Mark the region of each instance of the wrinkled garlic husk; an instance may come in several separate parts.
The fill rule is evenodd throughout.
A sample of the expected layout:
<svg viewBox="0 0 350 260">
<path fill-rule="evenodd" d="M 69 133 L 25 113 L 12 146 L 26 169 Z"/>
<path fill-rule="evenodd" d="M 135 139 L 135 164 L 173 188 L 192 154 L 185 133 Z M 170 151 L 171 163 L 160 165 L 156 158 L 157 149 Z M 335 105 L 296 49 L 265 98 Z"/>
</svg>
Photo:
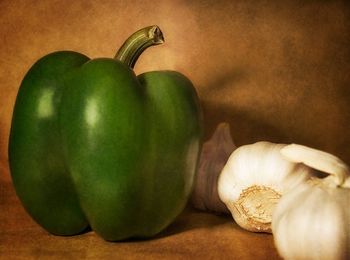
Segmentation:
<svg viewBox="0 0 350 260">
<path fill-rule="evenodd" d="M 208 141 L 204 143 L 199 163 L 199 167 L 194 188 L 191 199 L 193 206 L 198 209 L 206 211 L 211 211 L 221 213 L 230 213 L 223 202 L 219 199 L 217 185 L 218 177 L 226 162 L 232 152 L 236 147 L 232 139 L 230 132 L 230 127 L 228 123 L 220 123 L 217 127 L 212 137 Z"/>
<path fill-rule="evenodd" d="M 312 180 L 297 187 L 284 195 L 281 199 L 273 212 L 272 227 L 275 244 L 281 256 L 286 259 L 350 259 L 350 211 L 349 207 L 350 199 L 350 183 L 349 170 L 346 164 L 333 155 L 307 147 L 293 144 L 283 148 L 281 152 L 286 158 L 295 163 L 302 163 L 323 172 L 330 174 L 327 178 L 321 178 L 313 177 Z"/>
<path fill-rule="evenodd" d="M 271 232 L 271 225 L 272 211 L 282 195 L 308 179 L 311 175 L 310 169 L 304 165 L 294 163 L 286 159 L 281 155 L 280 150 L 286 145 L 267 142 L 258 142 L 254 144 L 241 146 L 233 152 L 221 173 L 219 178 L 218 187 L 219 197 L 226 205 L 230 211 L 236 223 L 246 230 L 257 232 Z"/>
</svg>

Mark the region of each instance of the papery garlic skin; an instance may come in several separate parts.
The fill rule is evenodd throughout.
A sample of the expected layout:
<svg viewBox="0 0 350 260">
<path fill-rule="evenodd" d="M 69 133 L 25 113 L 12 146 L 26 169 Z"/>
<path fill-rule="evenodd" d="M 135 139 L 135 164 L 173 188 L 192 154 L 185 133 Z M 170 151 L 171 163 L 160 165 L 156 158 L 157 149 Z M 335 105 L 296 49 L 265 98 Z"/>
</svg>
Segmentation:
<svg viewBox="0 0 350 260">
<path fill-rule="evenodd" d="M 281 256 L 286 259 L 322 259 L 327 260 L 346 259 L 350 259 L 349 250 L 349 234 L 350 228 L 349 223 L 349 209 L 350 193 L 338 188 L 329 190 L 324 187 L 315 186 L 312 184 L 304 184 L 281 198 L 273 214 L 272 227 L 275 244 Z"/>
<path fill-rule="evenodd" d="M 211 138 L 203 144 L 202 150 L 200 158 L 198 171 L 196 177 L 193 192 L 191 197 L 191 201 L 194 207 L 201 210 L 219 213 L 229 213 L 229 211 L 224 203 L 219 199 L 218 192 L 218 186 L 217 184 L 219 175 L 231 154 L 236 148 L 230 133 L 230 125 L 224 122 L 219 124 Z"/>
<path fill-rule="evenodd" d="M 296 163 L 302 163 L 331 175 L 322 179 L 314 177 L 308 182 L 302 184 L 284 195 L 281 199 L 273 212 L 272 227 L 275 244 L 281 256 L 286 259 L 333 259 L 350 259 L 350 211 L 349 207 L 350 199 L 350 176 L 348 166 L 338 158 L 328 153 L 300 145 L 293 144 L 285 147 L 281 150 L 281 154 L 287 159 Z"/>
<path fill-rule="evenodd" d="M 234 219 L 241 227 L 250 231 L 259 232 L 271 232 L 271 225 L 272 211 L 282 195 L 289 190 L 294 188 L 301 183 L 306 181 L 311 175 L 311 170 L 306 166 L 288 161 L 281 155 L 280 150 L 286 145 L 267 142 L 258 142 L 254 144 L 241 146 L 232 153 L 220 175 L 218 185 L 219 196 L 229 209 Z"/>
<path fill-rule="evenodd" d="M 317 170 L 330 174 L 329 177 L 334 179 L 333 183 L 337 185 L 341 185 L 345 182 L 348 177 L 349 173 L 349 167 L 341 160 L 337 157 L 329 153 L 298 144 L 291 144 L 282 148 L 280 152 L 287 159 L 292 162 L 299 163 L 303 163 L 308 166 Z"/>
</svg>

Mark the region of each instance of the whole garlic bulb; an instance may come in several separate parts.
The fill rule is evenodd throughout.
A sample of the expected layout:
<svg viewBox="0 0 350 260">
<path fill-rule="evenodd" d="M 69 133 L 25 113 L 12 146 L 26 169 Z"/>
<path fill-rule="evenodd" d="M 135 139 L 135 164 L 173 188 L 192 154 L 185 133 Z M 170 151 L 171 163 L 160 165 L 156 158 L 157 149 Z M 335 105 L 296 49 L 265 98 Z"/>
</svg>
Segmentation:
<svg viewBox="0 0 350 260">
<path fill-rule="evenodd" d="M 299 186 L 295 189 L 284 195 L 278 204 L 273 214 L 272 227 L 275 244 L 281 256 L 286 259 L 350 259 L 350 211 L 349 207 L 350 199 L 350 183 L 349 170 L 346 164 L 336 157 L 330 154 L 304 146 L 294 144 L 285 147 L 280 151 L 284 156 L 291 161 L 297 163 L 299 162 L 329 174 L 327 178 L 319 178 L 315 177 L 310 181 Z"/>
<path fill-rule="evenodd" d="M 308 179 L 311 174 L 309 168 L 301 164 L 297 164 L 285 159 L 279 151 L 286 145 L 267 142 L 258 142 L 254 144 L 241 146 L 232 153 L 221 173 L 219 178 L 218 187 L 219 197 L 226 205 L 230 211 L 236 223 L 246 230 L 257 232 L 271 232 L 271 227 L 272 211 L 282 195 Z"/>
<path fill-rule="evenodd" d="M 191 201 L 194 207 L 201 210 L 219 213 L 230 213 L 223 202 L 219 199 L 217 185 L 219 175 L 231 153 L 236 147 L 232 139 L 230 131 L 230 125 L 224 122 L 219 124 L 211 138 L 203 144 L 202 150 L 199 163 L 199 168 L 197 173 L 193 192 L 191 197 Z"/>
</svg>

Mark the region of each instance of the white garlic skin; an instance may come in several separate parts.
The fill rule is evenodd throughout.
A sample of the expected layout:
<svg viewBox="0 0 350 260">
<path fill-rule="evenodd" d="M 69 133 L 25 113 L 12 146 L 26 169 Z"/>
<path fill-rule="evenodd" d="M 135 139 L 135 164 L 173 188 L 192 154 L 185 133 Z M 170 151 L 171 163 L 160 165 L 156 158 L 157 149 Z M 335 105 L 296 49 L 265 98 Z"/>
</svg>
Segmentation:
<svg viewBox="0 0 350 260">
<path fill-rule="evenodd" d="M 350 259 L 350 242 L 349 238 L 350 226 L 350 215 L 349 211 L 350 193 L 350 189 L 324 187 L 316 185 L 310 183 L 299 186 L 294 191 L 284 195 L 279 202 L 273 214 L 272 224 L 272 228 L 275 244 L 281 256 L 286 259 L 316 259 L 325 260 Z"/>
<path fill-rule="evenodd" d="M 280 196 L 289 190 L 292 189 L 309 178 L 311 174 L 309 169 L 303 165 L 294 163 L 287 160 L 281 155 L 280 150 L 286 145 L 267 142 L 258 142 L 253 144 L 241 146 L 232 153 L 220 175 L 218 185 L 219 196 L 229 209 L 234 219 L 241 227 L 250 231 L 259 232 L 271 232 L 271 225 L 272 211 Z M 250 188 L 256 193 L 256 199 L 247 198 L 247 200 L 242 202 L 247 205 L 240 205 L 245 192 Z M 259 194 L 259 190 L 270 189 L 271 192 L 264 192 Z"/>
<path fill-rule="evenodd" d="M 330 175 L 325 178 L 320 178 L 314 177 L 309 181 L 297 187 L 284 195 L 273 212 L 272 227 L 275 245 L 282 257 L 288 260 L 300 259 L 321 260 L 333 259 L 331 260 L 350 259 L 350 211 L 349 207 L 350 199 L 350 176 L 348 166 L 338 158 L 331 154 L 305 146 L 293 144 L 285 147 L 281 150 L 281 154 L 287 159 L 296 163 L 302 163 L 308 166 L 319 170 Z"/>
</svg>

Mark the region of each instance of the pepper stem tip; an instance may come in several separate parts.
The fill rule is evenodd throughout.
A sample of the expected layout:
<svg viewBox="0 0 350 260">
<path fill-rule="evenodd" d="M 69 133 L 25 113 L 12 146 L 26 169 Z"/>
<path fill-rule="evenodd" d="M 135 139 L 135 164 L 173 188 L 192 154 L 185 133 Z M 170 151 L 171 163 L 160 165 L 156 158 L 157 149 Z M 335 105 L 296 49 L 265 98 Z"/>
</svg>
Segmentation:
<svg viewBox="0 0 350 260">
<path fill-rule="evenodd" d="M 164 43 L 164 39 L 163 34 L 159 27 L 156 25 L 152 25 L 154 26 L 149 26 L 139 30 L 132 34 L 124 43 L 118 51 L 114 58 L 129 66 L 131 68 L 133 68 L 138 58 L 142 53 L 143 51 L 152 46 L 157 45 Z"/>
</svg>

